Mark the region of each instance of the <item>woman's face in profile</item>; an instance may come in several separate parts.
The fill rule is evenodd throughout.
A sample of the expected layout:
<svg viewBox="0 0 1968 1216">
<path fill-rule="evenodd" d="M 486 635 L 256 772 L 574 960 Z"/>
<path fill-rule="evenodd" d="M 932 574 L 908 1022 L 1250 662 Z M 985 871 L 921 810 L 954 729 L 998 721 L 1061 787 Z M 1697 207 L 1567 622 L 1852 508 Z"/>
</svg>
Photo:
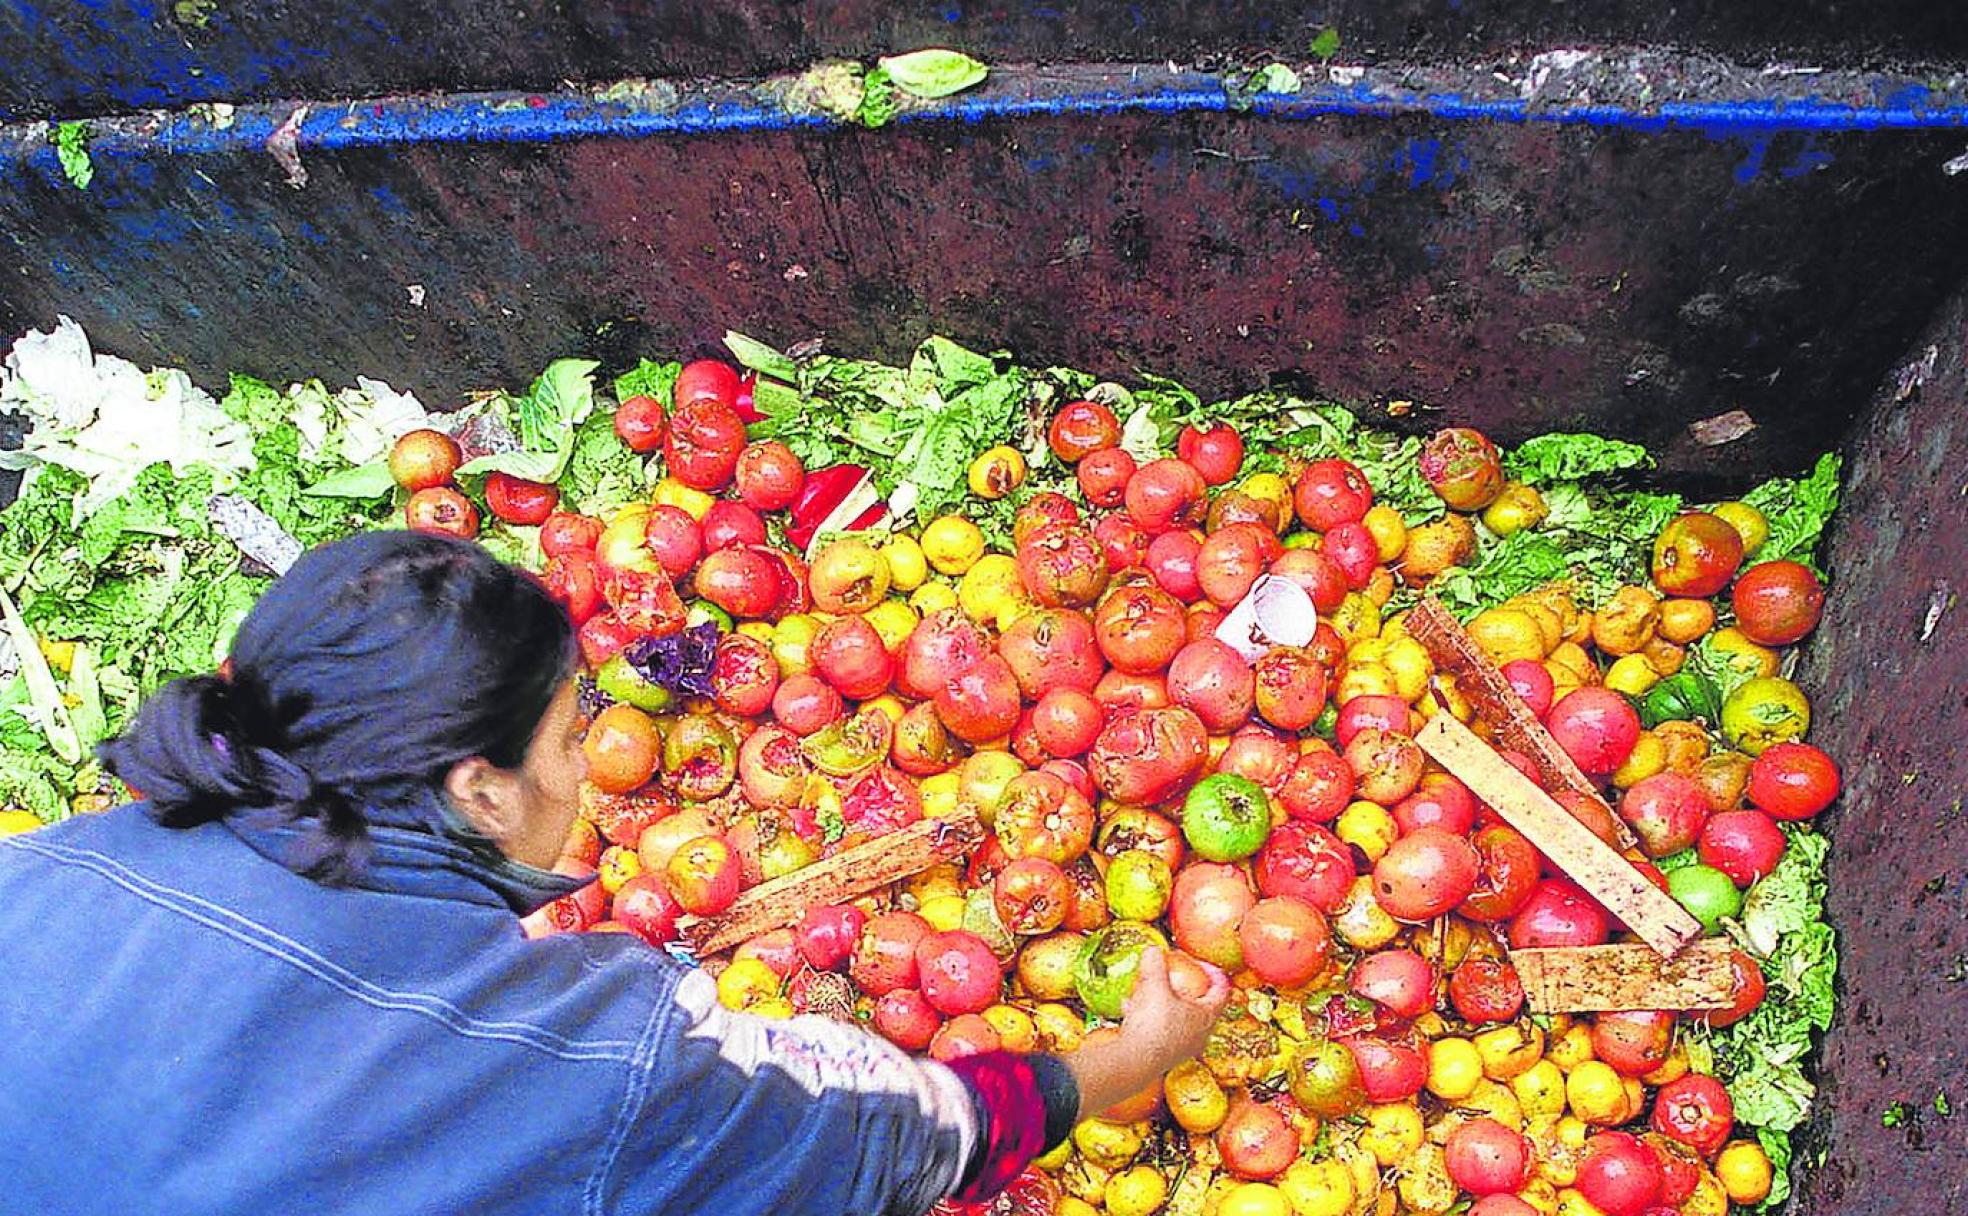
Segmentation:
<svg viewBox="0 0 1968 1216">
<path fill-rule="evenodd" d="M 520 831 L 503 843 L 505 851 L 516 860 L 543 868 L 551 867 L 559 858 L 578 810 L 580 785 L 586 773 L 577 690 L 571 679 L 557 693 L 535 731 L 519 771 L 525 801 Z"/>
</svg>

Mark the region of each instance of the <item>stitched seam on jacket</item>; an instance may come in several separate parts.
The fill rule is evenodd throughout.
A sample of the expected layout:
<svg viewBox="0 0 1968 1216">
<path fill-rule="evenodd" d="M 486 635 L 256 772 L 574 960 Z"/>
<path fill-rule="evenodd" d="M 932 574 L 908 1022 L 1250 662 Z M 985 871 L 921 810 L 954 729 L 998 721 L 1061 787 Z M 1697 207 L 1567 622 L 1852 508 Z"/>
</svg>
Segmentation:
<svg viewBox="0 0 1968 1216">
<path fill-rule="evenodd" d="M 656 1002 L 636 1048 L 627 1088 L 605 1145 L 601 1161 L 585 1188 L 584 1209 L 591 1216 L 602 1216 L 605 1211 L 603 1200 L 607 1179 L 612 1173 L 634 1123 L 634 1115 L 646 1103 L 653 1080 L 655 1048 L 662 1039 L 657 1030 L 667 1022 L 667 1016 L 675 1006 L 668 998 Z"/>
<path fill-rule="evenodd" d="M 225 907 L 140 876 L 104 854 L 42 843 L 17 837 L 7 843 L 44 856 L 55 862 L 87 869 L 141 899 L 222 934 L 254 950 L 280 960 L 373 1007 L 416 1013 L 437 1022 L 461 1037 L 510 1042 L 570 1061 L 629 1060 L 629 1040 L 572 1040 L 546 1028 L 527 1022 L 482 1020 L 432 994 L 391 990 L 354 974 L 262 924 Z"/>
</svg>

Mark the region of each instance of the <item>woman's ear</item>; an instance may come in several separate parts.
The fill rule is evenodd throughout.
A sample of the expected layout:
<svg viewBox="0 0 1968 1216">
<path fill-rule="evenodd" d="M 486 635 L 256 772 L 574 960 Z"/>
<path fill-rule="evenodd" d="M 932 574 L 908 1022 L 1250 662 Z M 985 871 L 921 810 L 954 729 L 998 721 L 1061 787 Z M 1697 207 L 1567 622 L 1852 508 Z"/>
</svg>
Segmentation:
<svg viewBox="0 0 1968 1216">
<path fill-rule="evenodd" d="M 528 812 L 524 783 L 517 774 L 500 768 L 482 757 L 471 757 L 457 763 L 447 773 L 443 783 L 444 792 L 458 813 L 478 832 L 507 852 L 510 843 L 522 835 Z"/>
</svg>

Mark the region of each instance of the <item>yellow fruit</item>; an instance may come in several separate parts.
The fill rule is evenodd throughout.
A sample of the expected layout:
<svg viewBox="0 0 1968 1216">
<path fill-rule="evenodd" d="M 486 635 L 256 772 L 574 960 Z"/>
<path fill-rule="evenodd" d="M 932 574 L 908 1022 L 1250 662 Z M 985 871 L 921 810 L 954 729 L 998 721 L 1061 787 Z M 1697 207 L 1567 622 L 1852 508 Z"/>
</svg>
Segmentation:
<svg viewBox="0 0 1968 1216">
<path fill-rule="evenodd" d="M 1780 667 L 1781 657 L 1776 650 L 1754 642 L 1737 627 L 1731 626 L 1714 632 L 1706 644 L 1716 654 L 1736 673 L 1751 677 L 1776 675 Z"/>
<path fill-rule="evenodd" d="M 631 879 L 641 873 L 643 867 L 639 853 L 635 849 L 612 847 L 605 851 L 598 864 L 597 880 L 602 889 L 612 896 Z"/>
<path fill-rule="evenodd" d="M 1074 1196 L 1061 1196 L 1055 1209 L 1055 1216 L 1099 1216 L 1102 1209 Z M 1046 1158 L 1042 1157 L 1037 1162 L 1041 1168 L 1055 1168 L 1044 1165 Z M 1070 1154 L 1070 1141 L 1063 1147 Z"/>
<path fill-rule="evenodd" d="M 1349 592 L 1330 618 L 1335 630 L 1349 647 L 1358 641 L 1378 636 L 1381 620 L 1378 606 L 1358 592 Z"/>
<path fill-rule="evenodd" d="M 1510 1088 L 1527 1117 L 1552 1116 L 1562 1114 L 1566 1106 L 1565 1074 L 1548 1059 L 1541 1059 L 1529 1069 L 1510 1080 Z"/>
<path fill-rule="evenodd" d="M 1673 1044 L 1667 1057 L 1659 1067 L 1641 1078 L 1646 1086 L 1657 1088 L 1686 1075 L 1690 1070 L 1685 1041 L 1677 1037 Z"/>
<path fill-rule="evenodd" d="M 1634 698 L 1642 696 L 1661 680 L 1661 673 L 1654 669 L 1642 654 L 1634 653 L 1621 656 L 1610 666 L 1604 678 L 1605 687 Z"/>
<path fill-rule="evenodd" d="M 1729 1196 L 1724 1186 L 1712 1171 L 1703 1167 L 1699 1172 L 1694 1190 L 1679 1208 L 1680 1216 L 1729 1216 L 1730 1212 L 1741 1210 L 1732 1207 Z"/>
<path fill-rule="evenodd" d="M 1534 1178 L 1516 1194 L 1541 1216 L 1556 1216 L 1559 1203 L 1557 1188 L 1540 1178 Z"/>
<path fill-rule="evenodd" d="M 1755 1141 L 1738 1140 L 1727 1143 L 1715 1161 L 1715 1175 L 1731 1201 L 1744 1205 L 1758 1204 L 1768 1195 L 1773 1179 L 1772 1164 L 1762 1147 Z"/>
<path fill-rule="evenodd" d="M 812 667 L 808 650 L 822 623 L 810 614 L 792 614 L 781 619 L 774 628 L 771 647 L 782 677 L 809 672 Z"/>
<path fill-rule="evenodd" d="M 1629 788 L 1641 781 L 1662 771 L 1666 766 L 1667 746 L 1664 740 L 1652 731 L 1644 731 L 1639 737 L 1633 750 L 1612 777 L 1613 784 L 1620 789 Z"/>
<path fill-rule="evenodd" d="M 1552 672 L 1557 682 L 1578 685 L 1596 684 L 1599 680 L 1599 673 L 1596 665 L 1579 643 L 1567 641 L 1554 648 L 1546 660 L 1547 666 Z"/>
<path fill-rule="evenodd" d="M 1622 1088 L 1626 1102 L 1624 1116 L 1618 1121 L 1623 1123 L 1638 1118 L 1646 1108 L 1646 1089 L 1637 1077 L 1622 1077 Z"/>
<path fill-rule="evenodd" d="M 990 553 L 975 559 L 964 574 L 958 586 L 959 603 L 966 615 L 979 624 L 993 624 L 1007 605 L 1024 597 L 1015 559 L 1006 554 Z"/>
<path fill-rule="evenodd" d="M 1545 1043 L 1544 1032 L 1534 1024 L 1524 1022 L 1495 1028 L 1475 1035 L 1474 1042 L 1481 1056 L 1485 1075 L 1493 1080 L 1506 1081 L 1529 1070 L 1542 1055 Z"/>
<path fill-rule="evenodd" d="M 774 634 L 774 627 L 770 622 L 753 620 L 739 623 L 735 629 L 738 634 L 752 638 L 768 645 L 772 642 Z"/>
<path fill-rule="evenodd" d="M 1401 556 L 1401 568 L 1405 580 L 1412 585 L 1423 583 L 1453 566 L 1464 563 L 1475 554 L 1476 536 L 1474 528 L 1467 517 L 1451 512 L 1441 519 L 1415 527 L 1408 532 Z"/>
<path fill-rule="evenodd" d="M 874 605 L 863 616 L 881 638 L 885 648 L 892 652 L 898 651 L 921 620 L 916 611 L 900 599 L 888 598 Z"/>
<path fill-rule="evenodd" d="M 1804 693 L 1793 683 L 1774 675 L 1748 680 L 1730 694 L 1722 708 L 1721 725 L 1724 736 L 1735 747 L 1754 758 L 1774 744 L 1799 739 L 1807 732 L 1810 722 L 1810 708 Z"/>
<path fill-rule="evenodd" d="M 1479 613 L 1469 624 L 1468 631 L 1472 639 L 1499 665 L 1516 660 L 1541 660 L 1546 654 L 1544 635 L 1537 621 L 1525 612 L 1512 608 L 1492 608 Z"/>
<path fill-rule="evenodd" d="M 1514 1129 L 1520 1128 L 1524 1120 L 1521 1105 L 1507 1085 L 1487 1078 L 1478 1083 L 1471 1095 L 1459 1104 L 1458 1110 L 1477 1116 L 1486 1116 L 1507 1127 Z"/>
<path fill-rule="evenodd" d="M 1566 1077 L 1567 1101 L 1572 1113 L 1585 1122 L 1599 1126 L 1610 1126 L 1624 1121 L 1627 1104 L 1627 1095 L 1620 1075 L 1608 1065 L 1598 1060 L 1588 1060 L 1574 1067 Z"/>
<path fill-rule="evenodd" d="M 1121 1171 L 1108 1179 L 1104 1192 L 1104 1206 L 1109 1216 L 1150 1216 L 1160 1208 L 1167 1198 L 1168 1186 L 1166 1178 L 1152 1166 L 1138 1165 Z"/>
<path fill-rule="evenodd" d="M 1335 834 L 1344 842 L 1360 848 L 1371 861 L 1378 861 L 1399 837 L 1398 826 L 1389 810 L 1373 802 L 1358 800 L 1348 805 L 1334 824 Z"/>
<path fill-rule="evenodd" d="M 1209 1069 L 1199 1061 L 1191 1060 L 1179 1065 L 1165 1076 L 1163 1084 L 1165 1099 L 1170 1115 L 1183 1130 L 1191 1134 L 1204 1135 L 1214 1132 L 1223 1122 L 1228 1112 L 1228 1099 L 1223 1089 Z"/>
<path fill-rule="evenodd" d="M 1431 1093 L 1447 1102 L 1460 1102 L 1472 1094 L 1483 1077 L 1481 1057 L 1473 1043 L 1464 1038 L 1444 1038 L 1434 1041 L 1430 1054 L 1427 1087 Z"/>
<path fill-rule="evenodd" d="M 1602 1210 L 1593 1205 L 1578 1191 L 1568 1188 L 1558 1192 L 1558 1203 L 1556 1209 L 1556 1216 L 1605 1216 Z"/>
<path fill-rule="evenodd" d="M 781 983 L 779 976 L 762 961 L 756 958 L 742 958 L 735 960 L 719 974 L 716 985 L 719 1003 L 726 1008 L 739 1011 L 748 1010 L 763 1001 L 779 995 Z"/>
<path fill-rule="evenodd" d="M 1217 1216 L 1292 1216 L 1290 1206 L 1283 1192 L 1274 1185 L 1256 1182 L 1246 1182 L 1238 1185 L 1223 1197 L 1217 1209 Z M 1114 1216 L 1113 1210 L 1110 1204 L 1109 1212 Z"/>
<path fill-rule="evenodd" d="M 1527 596 L 1521 596 L 1505 602 L 1502 607 L 1525 613 L 1538 627 L 1545 655 L 1567 640 L 1564 619 L 1557 608 L 1544 600 Z"/>
<path fill-rule="evenodd" d="M 1086 1033 L 1085 1017 L 1059 1002 L 1047 1002 L 1036 1006 L 1032 1012 L 1041 1050 L 1056 1054 L 1069 1054 L 1081 1047 Z"/>
<path fill-rule="evenodd" d="M 19 809 L 0 810 L 0 838 L 22 834 L 40 829 L 44 824 L 40 818 L 31 812 Z"/>
<path fill-rule="evenodd" d="M 918 541 L 906 533 L 894 533 L 882 545 L 880 551 L 889 568 L 892 589 L 906 593 L 911 592 L 923 585 L 928 575 L 928 564 L 926 556 Z"/>
<path fill-rule="evenodd" d="M 1641 649 L 1640 653 L 1654 672 L 1663 677 L 1678 673 L 1686 663 L 1687 647 L 1670 642 L 1658 636 Z"/>
<path fill-rule="evenodd" d="M 1034 1051 L 1037 1047 L 1037 1031 L 1032 1015 L 1017 1006 L 1000 1003 L 987 1008 L 981 1016 L 999 1032 L 1003 1049 L 1022 1054 Z"/>
<path fill-rule="evenodd" d="M 1332 918 L 1332 928 L 1342 941 L 1355 949 L 1364 950 L 1378 949 L 1390 942 L 1400 933 L 1402 926 L 1381 907 L 1373 893 L 1371 879 L 1364 874 L 1353 881 L 1344 900 Z"/>
<path fill-rule="evenodd" d="M 1720 504 L 1710 509 L 1711 513 L 1723 519 L 1742 537 L 1745 556 L 1753 555 L 1767 540 L 1770 530 L 1767 518 L 1759 509 L 1739 501 L 1733 501 Z"/>
<path fill-rule="evenodd" d="M 1446 1211 L 1454 1204 L 1458 1191 L 1447 1170 L 1445 1152 L 1441 1146 L 1431 1143 L 1422 1143 L 1405 1163 L 1397 1184 L 1400 1200 L 1414 1216 L 1435 1216 Z"/>
<path fill-rule="evenodd" d="M 1344 669 L 1332 698 L 1334 704 L 1342 705 L 1357 697 L 1367 695 L 1398 695 L 1398 685 L 1392 672 L 1374 662 L 1354 662 L 1349 654 L 1349 660 Z"/>
<path fill-rule="evenodd" d="M 656 506 L 669 505 L 678 507 L 701 522 L 716 501 L 712 495 L 667 477 L 657 483 L 652 491 L 651 504 Z"/>
<path fill-rule="evenodd" d="M 1400 637 L 1389 642 L 1386 647 L 1384 665 L 1393 677 L 1398 695 L 1411 703 L 1420 699 L 1426 690 L 1434 669 L 1432 661 L 1425 648 L 1411 637 Z"/>
<path fill-rule="evenodd" d="M 1027 473 L 1027 464 L 1021 452 L 1009 445 L 999 445 L 982 452 L 971 462 L 967 474 L 968 487 L 973 494 L 988 500 L 1001 499 L 1024 483 Z"/>
<path fill-rule="evenodd" d="M 1356 1194 L 1351 1174 L 1345 1164 L 1336 1160 L 1311 1161 L 1300 1158 L 1286 1169 L 1277 1182 L 1294 1216 L 1347 1216 L 1353 1209 Z"/>
<path fill-rule="evenodd" d="M 1087 1160 L 1083 1157 L 1076 1155 L 1059 1172 L 1058 1179 L 1069 1195 L 1096 1206 L 1104 1203 L 1104 1188 L 1113 1171 Z"/>
<path fill-rule="evenodd" d="M 1375 541 L 1379 560 L 1383 564 L 1394 562 L 1402 553 L 1406 546 L 1408 538 L 1408 529 L 1398 510 L 1384 503 L 1371 507 L 1361 521 Z"/>
<path fill-rule="evenodd" d="M 1081 1156 L 1090 1162 L 1110 1170 L 1123 1168 L 1139 1153 L 1145 1141 L 1144 1125 L 1113 1122 L 1097 1118 L 1084 1120 L 1074 1128 L 1072 1139 Z"/>
<path fill-rule="evenodd" d="M 957 515 L 944 515 L 931 522 L 922 532 L 920 546 L 928 563 L 941 573 L 954 576 L 966 573 L 984 553 L 985 543 L 981 530 L 969 520 Z"/>
<path fill-rule="evenodd" d="M 1609 655 L 1622 656 L 1637 652 L 1655 636 L 1660 616 L 1659 599 L 1653 592 L 1640 586 L 1621 586 L 1606 604 L 1593 614 L 1592 639 L 1598 648 Z"/>
<path fill-rule="evenodd" d="M 1545 1058 L 1562 1071 L 1568 1072 L 1585 1062 L 1595 1058 L 1590 1028 L 1582 1023 L 1574 1023 L 1561 1032 L 1549 1036 Z"/>
<path fill-rule="evenodd" d="M 1501 493 L 1481 514 L 1485 526 L 1501 537 L 1507 537 L 1541 524 L 1549 514 L 1549 510 L 1539 491 L 1533 487 L 1519 482 L 1509 482 Z"/>
<path fill-rule="evenodd" d="M 938 895 L 924 901 L 917 912 L 936 931 L 949 932 L 962 927 L 966 906 L 965 898 L 957 895 Z"/>
<path fill-rule="evenodd" d="M 1546 1115 L 1531 1119 L 1523 1131 L 1531 1145 L 1535 1174 L 1555 1187 L 1569 1186 L 1575 1181 L 1578 1162 L 1587 1129 L 1582 1122 L 1568 1116 Z"/>
<path fill-rule="evenodd" d="M 945 609 L 957 607 L 959 603 L 956 588 L 946 582 L 926 582 L 910 594 L 909 605 L 923 617 Z"/>
<path fill-rule="evenodd" d="M 918 788 L 924 803 L 924 813 L 928 818 L 946 819 L 956 817 L 962 810 L 960 799 L 961 777 L 954 771 L 947 771 L 923 779 Z"/>
<path fill-rule="evenodd" d="M 1659 636 L 1672 643 L 1684 645 L 1694 642 L 1708 632 L 1714 625 L 1716 618 L 1714 606 L 1707 600 L 1683 598 L 1668 598 L 1660 604 Z"/>
<path fill-rule="evenodd" d="M 761 1000 L 753 1004 L 747 1011 L 755 1016 L 778 1020 L 788 1019 L 794 1016 L 796 1011 L 790 999 L 783 996 L 775 996 Z"/>
<path fill-rule="evenodd" d="M 1407 1161 L 1425 1140 L 1425 1128 L 1418 1109 L 1411 1101 L 1370 1106 L 1366 1112 L 1367 1124 L 1360 1134 L 1360 1142 L 1382 1167 L 1390 1166 Z"/>
</svg>

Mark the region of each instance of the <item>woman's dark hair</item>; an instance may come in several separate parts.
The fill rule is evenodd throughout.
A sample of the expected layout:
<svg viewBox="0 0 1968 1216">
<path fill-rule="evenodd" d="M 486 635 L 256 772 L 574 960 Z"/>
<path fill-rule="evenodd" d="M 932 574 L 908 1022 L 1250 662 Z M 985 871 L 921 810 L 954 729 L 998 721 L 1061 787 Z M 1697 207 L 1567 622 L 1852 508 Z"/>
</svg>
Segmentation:
<svg viewBox="0 0 1968 1216">
<path fill-rule="evenodd" d="M 572 672 L 577 649 L 568 617 L 537 581 L 469 542 L 405 531 L 360 534 L 307 552 L 258 602 L 235 633 L 228 675 L 175 680 L 147 700 L 126 733 L 99 749 L 106 768 L 145 797 L 149 814 L 168 827 L 188 827 L 242 812 L 287 822 L 301 830 L 292 868 L 326 883 L 348 882 L 367 861 L 369 821 L 387 807 L 432 830 L 443 830 L 441 803 L 429 797 L 455 763 L 477 755 L 503 768 L 518 767 L 551 700 Z"/>
</svg>

